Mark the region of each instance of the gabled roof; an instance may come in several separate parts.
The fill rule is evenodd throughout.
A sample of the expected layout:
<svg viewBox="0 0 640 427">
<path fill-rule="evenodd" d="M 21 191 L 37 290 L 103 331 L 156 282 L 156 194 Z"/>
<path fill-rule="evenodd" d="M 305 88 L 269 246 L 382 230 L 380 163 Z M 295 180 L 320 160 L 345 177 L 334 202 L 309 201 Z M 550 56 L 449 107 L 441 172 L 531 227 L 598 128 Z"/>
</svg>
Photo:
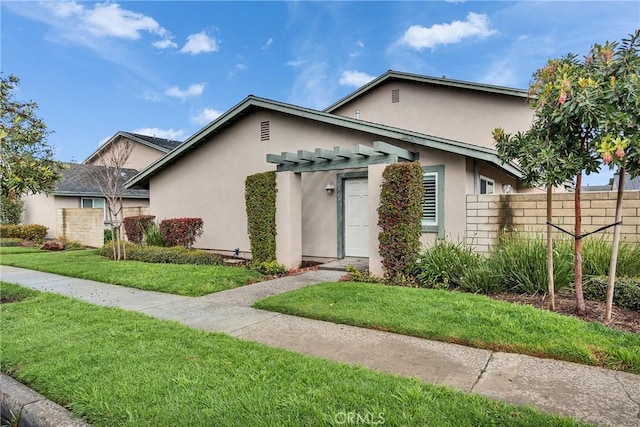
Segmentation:
<svg viewBox="0 0 640 427">
<path fill-rule="evenodd" d="M 148 136 L 130 132 L 119 131 L 103 144 L 93 153 L 87 157 L 83 163 L 86 163 L 92 160 L 102 151 L 111 144 L 121 137 L 126 138 L 141 144 L 160 151 L 164 153 L 168 153 L 182 143 L 181 141 L 167 139 Z"/>
<path fill-rule="evenodd" d="M 528 94 L 527 90 L 506 87 L 486 84 L 441 78 L 427 76 L 389 70 L 384 74 L 368 83 L 325 109 L 324 112 L 332 112 L 349 102 L 361 96 L 365 93 L 380 85 L 390 81 L 409 81 L 442 86 L 499 94 L 523 98 L 527 98 Z"/>
<path fill-rule="evenodd" d="M 161 171 L 215 134 L 220 132 L 251 112 L 260 109 L 277 112 L 314 121 L 372 134 L 378 137 L 400 140 L 447 152 L 458 154 L 486 161 L 496 165 L 517 177 L 521 177 L 521 173 L 517 167 L 511 164 L 502 165 L 495 150 L 455 141 L 370 122 L 336 115 L 311 109 L 257 97 L 251 95 L 187 139 L 184 143 L 168 154 L 148 166 L 135 177 L 126 183 L 127 188 L 146 186 L 150 178 Z"/>
<path fill-rule="evenodd" d="M 96 172 L 101 168 L 101 166 L 71 163 L 65 163 L 66 169 L 52 194 L 58 196 L 91 197 L 104 197 L 99 185 L 95 181 Z M 149 191 L 142 189 L 125 189 L 123 192 L 123 198 L 149 198 Z M 120 184 L 123 185 L 128 180 L 134 177 L 139 172 L 134 169 L 122 169 L 121 172 Z"/>
</svg>

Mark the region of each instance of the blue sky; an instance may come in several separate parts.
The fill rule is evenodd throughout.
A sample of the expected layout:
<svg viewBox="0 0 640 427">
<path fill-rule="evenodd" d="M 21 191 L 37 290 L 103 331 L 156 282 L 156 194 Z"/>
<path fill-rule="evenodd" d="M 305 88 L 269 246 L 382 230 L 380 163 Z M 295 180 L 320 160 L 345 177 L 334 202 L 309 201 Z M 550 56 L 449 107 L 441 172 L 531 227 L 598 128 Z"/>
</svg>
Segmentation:
<svg viewBox="0 0 640 427">
<path fill-rule="evenodd" d="M 17 99 L 38 101 L 39 113 L 53 133 L 49 138 L 61 161 L 81 161 L 120 129 L 175 139 L 187 137 L 250 94 L 321 110 L 389 69 L 448 78 L 526 88 L 533 72 L 549 59 L 572 52 L 583 56 L 593 43 L 621 39 L 640 26 L 640 1 L 616 2 L 479 2 L 475 1 L 409 2 L 235 2 L 181 1 L 61 2 L 1 1 L 1 72 L 21 77 Z M 606 183 L 606 175 L 588 179 L 586 183 Z"/>
</svg>

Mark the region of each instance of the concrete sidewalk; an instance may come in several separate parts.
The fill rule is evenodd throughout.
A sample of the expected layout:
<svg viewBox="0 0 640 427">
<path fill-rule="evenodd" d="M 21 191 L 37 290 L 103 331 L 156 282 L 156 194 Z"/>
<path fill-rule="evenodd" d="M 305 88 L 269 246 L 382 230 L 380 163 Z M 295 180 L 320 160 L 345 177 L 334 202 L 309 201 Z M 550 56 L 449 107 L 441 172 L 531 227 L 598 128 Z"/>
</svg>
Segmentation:
<svg viewBox="0 0 640 427">
<path fill-rule="evenodd" d="M 421 378 L 428 382 L 441 384 L 517 404 L 532 405 L 546 412 L 555 413 L 599 424 L 618 426 L 640 426 L 640 375 L 626 373 L 572 363 L 479 349 L 338 324 L 290 316 L 251 308 L 252 303 L 261 298 L 324 281 L 336 281 L 344 273 L 333 271 L 314 271 L 303 274 L 250 285 L 197 298 L 185 297 L 140 290 L 11 267 L 1 266 L 2 280 L 19 284 L 38 290 L 58 293 L 99 305 L 120 307 L 127 310 L 141 312 L 157 318 L 175 320 L 193 328 L 226 333 L 237 337 L 320 357 L 360 365 L 394 374 Z"/>
</svg>

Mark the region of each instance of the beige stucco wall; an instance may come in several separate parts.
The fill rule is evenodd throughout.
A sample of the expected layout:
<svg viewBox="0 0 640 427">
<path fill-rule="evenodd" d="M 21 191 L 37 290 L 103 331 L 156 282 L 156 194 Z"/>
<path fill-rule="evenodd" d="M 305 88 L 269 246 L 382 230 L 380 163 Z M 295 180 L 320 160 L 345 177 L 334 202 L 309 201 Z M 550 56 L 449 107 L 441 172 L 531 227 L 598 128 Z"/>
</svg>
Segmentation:
<svg viewBox="0 0 640 427">
<path fill-rule="evenodd" d="M 467 227 L 467 242 L 473 245 L 478 252 L 487 253 L 495 243 L 501 229 L 505 227 L 532 235 L 539 235 L 546 231 L 546 194 L 513 194 L 509 195 L 467 195 L 466 209 L 468 218 Z M 617 192 L 582 192 L 581 197 L 582 223 L 582 234 L 587 233 L 605 225 L 615 222 L 615 209 Z M 640 191 L 625 191 L 622 207 L 623 223 L 620 228 L 622 238 L 633 241 L 640 241 Z M 575 224 L 574 209 L 574 195 L 567 193 L 553 194 L 553 223 L 573 233 Z M 598 233 L 589 238 L 602 238 L 611 239 L 613 229 L 609 229 L 605 232 Z M 554 238 L 565 238 L 570 237 L 558 231 L 554 233 Z"/>
<path fill-rule="evenodd" d="M 356 144 L 371 145 L 378 137 L 269 111 L 256 111 L 244 117 L 186 155 L 170 167 L 150 179 L 150 214 L 155 215 L 157 221 L 168 218 L 196 216 L 204 219 L 204 233 L 196 243 L 197 247 L 230 252 L 237 247 L 245 254 L 250 251 L 246 220 L 244 193 L 245 177 L 251 174 L 275 169 L 275 165 L 266 163 L 266 154 L 279 154 L 283 151 L 295 152 L 299 149 L 312 151 L 316 148 L 332 149 L 336 146 L 351 147 Z M 302 253 L 304 257 L 333 258 L 337 256 L 338 239 L 337 220 L 337 191 L 330 195 L 324 190 L 328 182 L 337 184 L 337 174 L 358 171 L 366 173 L 366 169 L 333 171 L 302 174 Z M 470 174 L 465 157 L 426 148 L 400 141 L 388 140 L 386 142 L 420 152 L 420 162 L 424 165 L 445 165 L 445 230 L 448 237 L 464 236 L 466 230 L 465 195 L 473 190 L 473 178 Z M 260 141 L 260 122 L 270 120 L 270 141 Z M 423 239 L 426 244 L 434 235 L 424 234 Z"/>
<path fill-rule="evenodd" d="M 58 226 L 58 222 L 57 213 L 59 209 L 72 208 L 80 208 L 80 197 L 72 197 L 37 194 L 24 198 L 24 204 L 23 223 L 28 224 L 38 224 L 45 225 L 48 229 L 47 237 L 52 238 L 61 237 L 61 231 Z M 147 199 L 123 199 L 123 206 L 130 214 L 134 212 L 144 212 L 150 203 Z"/>
<path fill-rule="evenodd" d="M 133 149 L 129 157 L 123 166 L 125 168 L 131 168 L 140 171 L 156 160 L 165 155 L 165 153 L 159 150 L 137 142 L 133 141 Z M 108 146 L 101 155 L 107 158 L 109 150 L 113 150 L 123 141 L 129 140 L 125 138 L 118 138 L 118 140 Z M 89 164 L 101 164 L 100 157 L 96 157 L 85 163 Z"/>
<path fill-rule="evenodd" d="M 525 98 L 435 85 L 393 81 L 385 83 L 344 105 L 333 113 L 354 119 L 356 110 L 360 110 L 360 120 L 374 122 L 422 133 L 486 147 L 493 147 L 492 130 L 497 127 L 502 127 L 508 132 L 529 129 L 534 114 Z M 399 89 L 400 101 L 396 103 L 391 103 L 391 93 L 392 89 Z"/>
</svg>

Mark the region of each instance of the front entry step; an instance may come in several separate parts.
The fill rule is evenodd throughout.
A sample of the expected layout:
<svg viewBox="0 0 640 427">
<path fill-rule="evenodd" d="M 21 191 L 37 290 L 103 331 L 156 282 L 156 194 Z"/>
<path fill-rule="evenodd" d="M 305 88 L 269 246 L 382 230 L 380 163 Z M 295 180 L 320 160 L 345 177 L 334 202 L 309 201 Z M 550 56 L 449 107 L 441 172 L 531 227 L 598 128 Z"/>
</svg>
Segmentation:
<svg viewBox="0 0 640 427">
<path fill-rule="evenodd" d="M 345 257 L 345 258 L 323 264 L 319 266 L 319 270 L 345 271 L 348 265 L 355 267 L 358 271 L 364 271 L 368 269 L 369 263 L 369 258 L 351 257 Z"/>
</svg>

